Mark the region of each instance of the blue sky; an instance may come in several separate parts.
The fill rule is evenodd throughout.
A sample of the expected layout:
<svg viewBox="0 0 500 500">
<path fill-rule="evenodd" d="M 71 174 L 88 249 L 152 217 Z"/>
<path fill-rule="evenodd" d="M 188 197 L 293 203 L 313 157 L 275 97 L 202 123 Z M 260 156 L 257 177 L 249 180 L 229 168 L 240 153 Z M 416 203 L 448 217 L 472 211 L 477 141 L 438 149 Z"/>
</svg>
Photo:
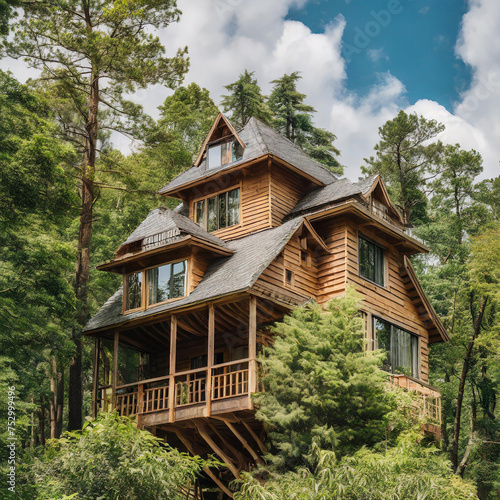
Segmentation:
<svg viewBox="0 0 500 500">
<path fill-rule="evenodd" d="M 402 0 L 391 5 L 392 14 L 388 9 L 391 3 L 387 0 L 315 0 L 300 8 L 291 8 L 286 19 L 301 21 L 315 33 L 322 33 L 327 25 L 341 14 L 346 20 L 342 53 L 346 61 L 347 89 L 365 95 L 377 82 L 378 74 L 388 71 L 405 84 L 407 101 L 412 104 L 421 99 L 429 99 L 439 102 L 450 111 L 464 90 L 470 85 L 471 71 L 463 61 L 455 55 L 455 46 L 463 16 L 467 11 L 467 2 L 463 0 Z"/>
</svg>

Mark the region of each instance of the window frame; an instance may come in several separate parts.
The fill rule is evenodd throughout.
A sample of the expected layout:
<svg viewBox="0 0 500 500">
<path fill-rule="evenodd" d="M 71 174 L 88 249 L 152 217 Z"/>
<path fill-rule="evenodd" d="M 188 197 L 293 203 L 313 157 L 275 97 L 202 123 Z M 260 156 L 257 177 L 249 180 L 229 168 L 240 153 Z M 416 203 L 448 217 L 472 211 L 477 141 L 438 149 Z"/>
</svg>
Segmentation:
<svg viewBox="0 0 500 500">
<path fill-rule="evenodd" d="M 406 326 L 402 326 L 391 319 L 389 319 L 381 315 L 375 314 L 371 314 L 371 325 L 372 337 L 371 342 L 373 351 L 374 350 L 380 349 L 378 342 L 378 338 L 376 326 L 376 321 L 378 320 L 388 324 L 391 329 L 391 339 L 393 334 L 393 328 L 398 329 L 408 334 L 412 337 L 416 339 L 416 360 L 411 359 L 411 364 L 415 363 L 417 373 L 413 374 L 413 365 L 410 369 L 412 373 L 410 376 L 415 379 L 421 380 L 421 350 L 422 346 L 421 341 L 421 335 L 409 330 Z M 391 370 L 389 373 L 393 375 L 403 375 L 408 376 L 405 374 L 396 372 L 392 360 L 391 361 Z M 410 350 L 412 350 L 411 341 L 410 342 Z M 391 355 L 393 354 L 389 351 Z"/>
<path fill-rule="evenodd" d="M 361 278 L 368 282 L 380 287 L 388 289 L 388 249 L 381 244 L 377 242 L 371 238 L 362 233 L 358 233 L 358 273 Z M 383 284 L 379 283 L 362 274 L 361 267 L 360 249 L 361 243 L 361 239 L 368 243 L 381 250 L 382 252 L 382 259 L 383 267 L 381 275 L 383 279 Z"/>
<path fill-rule="evenodd" d="M 206 169 L 209 170 L 216 169 L 240 160 L 242 159 L 244 150 L 243 146 L 240 143 L 233 135 L 228 136 L 211 142 L 206 145 L 205 162 L 206 160 Z M 220 164 L 211 167 L 209 157 L 210 159 L 210 149 L 215 148 L 220 146 Z M 223 145 L 231 143 L 231 160 L 224 163 L 222 160 L 223 158 Z M 241 155 L 239 158 L 233 159 L 233 155 L 238 146 L 241 148 Z"/>
<path fill-rule="evenodd" d="M 242 186 L 240 181 L 238 184 L 234 185 L 230 188 L 208 195 L 202 197 L 196 198 L 191 201 L 191 206 L 190 208 L 192 216 L 192 220 L 205 230 L 208 232 L 215 233 L 230 228 L 242 227 Z M 235 190 L 239 190 L 238 219 L 238 223 L 218 228 L 212 231 L 209 231 L 209 200 L 213 198 L 217 198 L 217 207 L 219 207 L 219 197 Z M 197 208 L 197 203 L 204 201 L 203 214 L 203 223 L 199 224 L 197 221 L 198 217 Z M 220 223 L 220 218 L 218 213 L 218 223 Z"/>
<path fill-rule="evenodd" d="M 166 303 L 182 299 L 188 295 L 189 285 L 190 280 L 189 276 L 189 272 L 191 261 L 191 257 L 185 257 L 144 268 L 139 271 L 130 272 L 123 275 L 123 289 L 124 289 L 122 305 L 122 314 L 127 314 L 142 310 L 146 310 Z M 180 262 L 185 262 L 184 295 L 167 299 L 166 300 L 149 305 L 149 288 L 148 271 L 151 269 L 158 268 L 167 265 L 173 265 Z M 129 275 L 141 273 L 142 277 L 141 306 L 133 309 L 126 309 L 127 279 Z"/>
</svg>

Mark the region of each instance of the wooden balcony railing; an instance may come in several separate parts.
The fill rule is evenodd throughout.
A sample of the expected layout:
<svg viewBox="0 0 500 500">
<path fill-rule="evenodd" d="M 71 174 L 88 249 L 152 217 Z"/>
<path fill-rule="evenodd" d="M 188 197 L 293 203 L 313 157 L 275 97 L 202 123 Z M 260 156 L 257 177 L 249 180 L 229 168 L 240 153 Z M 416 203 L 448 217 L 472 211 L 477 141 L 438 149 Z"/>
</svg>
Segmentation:
<svg viewBox="0 0 500 500">
<path fill-rule="evenodd" d="M 431 386 L 412 377 L 404 375 L 392 375 L 391 380 L 393 384 L 406 390 L 415 392 L 421 396 L 415 403 L 417 415 L 420 419 L 432 424 L 440 426 L 442 421 L 441 408 L 441 395 L 438 389 Z"/>
<path fill-rule="evenodd" d="M 174 381 L 174 401 L 173 408 L 181 408 L 193 405 L 206 405 L 208 397 L 208 391 L 207 378 L 211 377 L 211 388 L 210 401 L 215 401 L 249 394 L 249 359 L 243 359 L 232 362 L 215 365 L 211 369 L 203 368 L 181 372 L 168 376 L 145 380 L 135 383 L 120 385 L 116 387 L 116 392 L 114 408 L 121 416 L 133 416 L 165 411 L 169 411 L 171 394 L 170 385 Z M 111 409 L 109 403 L 105 405 L 101 403 L 108 400 L 103 397 L 110 392 L 110 387 L 100 387 L 98 393 L 102 395 L 96 400 L 102 412 Z"/>
</svg>

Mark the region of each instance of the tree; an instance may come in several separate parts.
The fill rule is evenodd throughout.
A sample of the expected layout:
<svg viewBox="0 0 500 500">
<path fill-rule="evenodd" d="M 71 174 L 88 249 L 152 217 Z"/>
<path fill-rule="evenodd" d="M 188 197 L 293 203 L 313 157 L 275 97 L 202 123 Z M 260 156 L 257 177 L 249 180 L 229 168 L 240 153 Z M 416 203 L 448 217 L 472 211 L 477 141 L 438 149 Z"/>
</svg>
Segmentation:
<svg viewBox="0 0 500 500">
<path fill-rule="evenodd" d="M 255 72 L 250 72 L 246 71 L 239 76 L 238 80 L 224 87 L 229 93 L 229 95 L 224 95 L 221 103 L 225 112 L 231 112 L 230 119 L 238 126 L 243 127 L 250 118 L 254 117 L 267 124 L 270 124 L 272 120 L 272 115 L 265 97 L 262 93 L 257 81 L 253 76 Z"/>
<path fill-rule="evenodd" d="M 150 171 L 151 178 L 156 181 L 156 191 L 171 179 L 192 165 L 195 158 L 219 111 L 211 98 L 208 90 L 199 86 L 194 82 L 185 87 L 179 87 L 172 96 L 167 97 L 164 102 L 159 108 L 160 114 L 158 121 L 148 128 L 144 135 L 144 146 L 141 151 L 141 155 L 135 155 L 134 161 L 139 159 Z"/>
<path fill-rule="evenodd" d="M 82 430 L 65 434 L 62 439 L 51 442 L 41 456 L 25 464 L 21 472 L 21 480 L 18 488 L 22 499 L 61 498 L 68 495 L 84 500 L 99 498 L 107 500 L 114 500 L 119 498 L 153 500 L 180 500 L 186 498 L 186 492 L 206 462 L 197 457 L 191 457 L 166 446 L 148 431 L 138 429 L 132 421 L 113 413 L 104 415 L 94 421 L 87 421 Z"/>
<path fill-rule="evenodd" d="M 306 95 L 297 91 L 297 82 L 301 77 L 298 72 L 294 72 L 289 75 L 284 74 L 282 78 L 270 82 L 274 85 L 268 101 L 273 117 L 274 128 L 283 135 L 303 149 L 308 155 L 322 163 L 335 173 L 342 174 L 343 168 L 336 158 L 340 153 L 333 143 L 337 136 L 326 130 L 314 127 L 312 120 L 312 113 L 316 112 L 313 107 L 304 103 Z"/>
<path fill-rule="evenodd" d="M 442 142 L 429 142 L 444 130 L 444 126 L 434 120 L 428 120 L 416 114 L 406 114 L 402 109 L 395 118 L 386 122 L 379 130 L 380 142 L 375 146 L 376 156 L 364 160 L 368 164 L 361 169 L 367 175 L 380 174 L 388 186 L 393 200 L 401 212 L 405 225 L 410 225 L 414 220 L 413 213 L 416 207 L 425 203 L 426 198 L 422 190 L 428 180 L 439 173 L 443 150 Z"/>
<path fill-rule="evenodd" d="M 380 369 L 382 353 L 364 352 L 363 324 L 358 312 L 358 297 L 351 288 L 345 297 L 332 300 L 324 310 L 318 305 L 296 309 L 275 327 L 276 339 L 273 347 L 265 349 L 261 361 L 264 374 L 263 381 L 266 391 L 255 398 L 259 408 L 255 415 L 269 427 L 269 435 L 274 451 L 270 458 L 277 467 L 289 469 L 310 464 L 307 457 L 311 455 L 314 446 L 328 450 L 335 450 L 339 457 L 352 452 L 364 445 L 371 445 L 386 439 L 386 424 L 385 417 L 393 406 L 385 388 L 387 377 Z"/>
<path fill-rule="evenodd" d="M 125 4 L 109 1 L 79 4 L 69 0 L 64 0 L 56 4 L 27 2 L 23 4 L 24 16 L 13 25 L 13 41 L 5 42 L 7 53 L 13 57 L 23 57 L 33 66 L 43 70 L 43 78 L 53 85 L 72 107 L 71 112 L 66 109 L 66 115 L 71 119 L 63 123 L 67 137 L 76 143 L 83 155 L 78 171 L 81 206 L 75 286 L 78 308 L 72 336 L 75 344 L 75 355 L 70 366 L 69 409 L 69 429 L 80 428 L 82 419 L 81 342 L 81 330 L 88 317 L 89 254 L 95 198 L 94 187 L 96 163 L 99 153 L 99 130 L 131 131 L 132 127 L 120 118 L 125 117 L 137 118 L 140 109 L 124 99 L 124 94 L 157 82 L 171 87 L 176 86 L 187 69 L 186 49 L 179 51 L 174 58 L 166 58 L 158 37 L 151 34 L 151 29 L 158 29 L 178 20 L 180 14 L 173 0 L 133 0 Z"/>
</svg>

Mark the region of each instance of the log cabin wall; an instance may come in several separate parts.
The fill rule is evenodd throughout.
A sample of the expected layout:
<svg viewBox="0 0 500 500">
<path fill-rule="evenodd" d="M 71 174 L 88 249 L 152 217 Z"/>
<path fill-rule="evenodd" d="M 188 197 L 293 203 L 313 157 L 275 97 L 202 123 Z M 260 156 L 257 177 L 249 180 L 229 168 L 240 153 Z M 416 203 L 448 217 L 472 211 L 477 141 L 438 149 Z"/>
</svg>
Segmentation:
<svg viewBox="0 0 500 500">
<path fill-rule="evenodd" d="M 276 227 L 282 224 L 283 218 L 294 208 L 297 203 L 303 196 L 309 188 L 307 181 L 296 174 L 278 165 L 273 164 L 271 169 L 270 180 L 270 214 L 272 226 Z"/>
<path fill-rule="evenodd" d="M 345 219 L 332 219 L 314 224 L 314 227 L 329 249 L 331 253 L 324 255 L 320 255 L 318 262 L 318 294 L 317 301 L 321 304 L 345 292 L 346 284 L 346 256 L 347 234 L 347 224 Z"/>
<path fill-rule="evenodd" d="M 401 272 L 403 257 L 398 250 L 385 242 L 383 238 L 365 228 L 359 229 L 353 222 L 345 221 L 347 249 L 346 271 L 347 282 L 353 284 L 358 292 L 363 296 L 363 309 L 367 314 L 378 316 L 419 336 L 420 351 L 419 355 L 420 377 L 424 382 L 428 382 L 429 369 L 428 364 L 428 332 L 406 288 L 404 277 Z M 386 248 L 386 280 L 387 286 L 379 286 L 363 278 L 359 274 L 358 249 L 358 237 L 360 233 L 370 238 Z"/>
<path fill-rule="evenodd" d="M 242 237 L 261 230 L 271 227 L 270 218 L 270 176 L 266 161 L 244 169 L 242 173 L 235 175 L 225 177 L 221 184 L 214 181 L 210 182 L 210 192 L 214 194 L 217 192 L 216 187 L 220 184 L 220 191 L 225 191 L 240 187 L 240 223 L 236 225 L 225 228 L 212 232 L 216 236 L 224 240 L 230 240 Z M 189 210 L 189 217 L 194 221 L 193 206 L 193 202 L 201 197 L 200 192 L 204 190 L 197 187 L 196 194 L 192 193 L 188 196 Z"/>
<path fill-rule="evenodd" d="M 281 253 L 264 271 L 256 282 L 257 286 L 262 285 L 264 288 L 279 291 L 285 289 L 305 298 L 313 297 L 316 300 L 318 289 L 318 265 L 317 258 L 313 255 L 311 256 L 310 265 L 304 265 L 301 261 L 301 250 L 299 237 L 295 235 L 290 240 Z M 293 275 L 291 284 L 286 282 L 286 270 L 291 271 Z"/>
</svg>

